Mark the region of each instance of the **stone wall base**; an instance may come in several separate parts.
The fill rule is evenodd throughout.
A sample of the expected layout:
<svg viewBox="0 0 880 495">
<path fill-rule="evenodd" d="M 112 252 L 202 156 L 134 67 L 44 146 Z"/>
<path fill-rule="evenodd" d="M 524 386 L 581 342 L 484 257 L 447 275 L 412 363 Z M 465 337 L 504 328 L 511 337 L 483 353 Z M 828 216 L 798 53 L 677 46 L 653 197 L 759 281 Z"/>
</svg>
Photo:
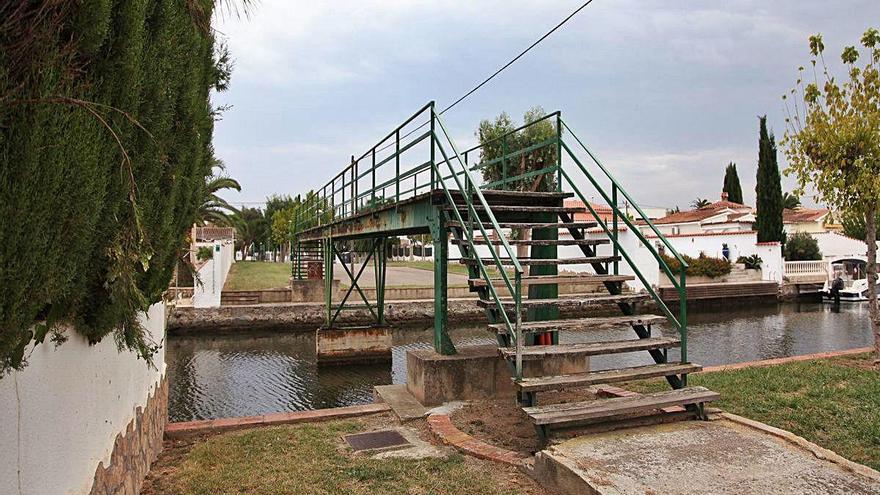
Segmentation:
<svg viewBox="0 0 880 495">
<path fill-rule="evenodd" d="M 392 360 L 392 331 L 390 326 L 362 326 L 360 327 L 328 328 L 319 328 L 316 332 L 316 357 L 319 365 L 382 362 Z"/>
<path fill-rule="evenodd" d="M 90 495 L 138 495 L 143 481 L 151 466 L 162 450 L 164 429 L 167 421 L 168 399 L 168 377 L 163 377 L 153 394 L 148 400 L 145 407 L 136 409 L 135 417 L 128 425 L 125 432 L 117 435 L 108 467 L 102 462 L 98 465 Z"/>
<path fill-rule="evenodd" d="M 420 349 L 407 351 L 407 389 L 423 406 L 434 406 L 451 401 L 488 399 L 506 397 L 515 398 L 515 392 L 508 363 L 500 355 L 496 345 L 459 347 L 457 354 L 448 356 L 438 354 L 432 349 Z M 524 360 L 523 365 L 523 377 L 580 373 L 589 371 L 589 358 L 585 357 L 574 358 L 566 356 L 549 356 L 539 360 Z"/>
</svg>

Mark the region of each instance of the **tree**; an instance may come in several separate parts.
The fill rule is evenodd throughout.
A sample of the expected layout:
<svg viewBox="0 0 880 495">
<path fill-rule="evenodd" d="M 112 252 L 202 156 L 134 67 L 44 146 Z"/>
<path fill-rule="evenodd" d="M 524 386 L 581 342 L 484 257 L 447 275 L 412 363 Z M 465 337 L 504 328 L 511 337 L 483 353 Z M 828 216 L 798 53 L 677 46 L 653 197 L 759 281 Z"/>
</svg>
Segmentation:
<svg viewBox="0 0 880 495">
<path fill-rule="evenodd" d="M 262 245 L 264 249 L 269 239 L 269 227 L 268 222 L 260 208 L 252 208 L 244 207 L 233 217 L 236 230 L 236 239 L 239 243 L 239 248 L 242 252 L 242 259 L 246 259 L 252 252 L 250 248 L 259 249 Z"/>
<path fill-rule="evenodd" d="M 504 184 L 495 184 L 492 188 L 525 191 L 554 191 L 556 187 L 556 175 L 553 171 L 533 176 L 525 177 L 525 175 L 557 164 L 557 144 L 553 140 L 557 135 L 556 121 L 551 118 L 543 119 L 547 114 L 541 106 L 535 106 L 524 113 L 523 120 L 527 126 L 516 132 L 514 123 L 506 112 L 502 112 L 494 121 L 482 120 L 476 132 L 481 148 L 481 163 L 487 164 L 481 168 L 484 182 L 489 184 L 507 180 Z M 510 154 L 550 140 L 548 144 L 511 158 L 503 158 Z M 512 237 L 518 239 L 528 239 L 531 231 L 518 229 L 512 233 Z M 519 244 L 517 248 L 517 256 L 528 256 L 529 246 Z"/>
<path fill-rule="evenodd" d="M 875 365 L 880 367 L 880 317 L 876 295 L 877 219 L 880 202 L 880 88 L 880 33 L 872 27 L 864 33 L 860 41 L 867 52 L 867 60 L 862 67 L 856 66 L 861 53 L 853 46 L 845 47 L 840 56 L 847 69 L 847 77 L 839 81 L 831 75 L 824 59 L 824 44 L 820 34 L 809 37 L 812 69 L 809 82 L 804 84 L 805 72 L 801 66 L 795 89 L 791 90 L 794 113 L 789 109 L 785 142 L 789 168 L 785 171 L 794 175 L 798 183 L 797 194 L 803 194 L 808 185 L 816 191 L 817 197 L 837 211 L 856 217 L 865 223 L 864 237 L 867 247 L 867 271 L 869 310 L 875 349 Z M 817 74 L 816 67 L 821 68 L 821 76 Z"/>
<path fill-rule="evenodd" d="M 783 196 L 783 208 L 792 210 L 801 206 L 800 198 L 795 194 L 790 193 L 786 192 Z"/>
<path fill-rule="evenodd" d="M 225 189 L 241 190 L 240 184 L 234 179 L 224 174 L 225 166 L 220 159 L 212 158 L 212 174 L 206 178 L 202 201 L 198 208 L 197 215 L 197 221 L 202 224 L 209 223 L 221 226 L 228 226 L 232 224 L 230 214 L 234 214 L 238 211 L 224 199 L 218 196 L 218 192 Z"/>
<path fill-rule="evenodd" d="M 723 192 L 727 193 L 727 197 L 728 201 L 739 204 L 743 204 L 743 197 L 742 190 L 735 163 L 731 162 L 726 166 L 723 187 Z"/>
<path fill-rule="evenodd" d="M 866 227 L 864 215 L 852 212 L 846 212 L 841 215 L 841 223 L 843 228 L 844 234 L 851 238 L 863 240 L 866 239 Z M 878 211 L 876 220 L 880 225 L 880 211 Z"/>
<path fill-rule="evenodd" d="M 482 120 L 476 132 L 481 146 L 481 163 L 496 161 L 481 168 L 484 181 L 490 183 L 505 180 L 511 180 L 506 184 L 495 187 L 500 188 L 527 191 L 551 191 L 556 189 L 556 178 L 554 173 L 545 173 L 537 176 L 523 177 L 523 175 L 555 165 L 557 160 L 557 147 L 554 142 L 515 157 L 500 160 L 501 157 L 555 138 L 557 134 L 555 119 L 543 119 L 547 114 L 539 105 L 526 111 L 523 117 L 524 124 L 532 124 L 514 133 L 515 125 L 507 113 L 503 111 L 494 121 Z"/>
<path fill-rule="evenodd" d="M 788 237 L 786 241 L 784 256 L 787 261 L 800 261 L 821 260 L 822 257 L 817 240 L 808 233 L 803 232 L 796 233 Z"/>
<path fill-rule="evenodd" d="M 785 238 L 783 223 L 783 200 L 781 186 L 781 178 L 777 162 L 777 150 L 773 133 L 767 130 L 765 115 L 758 119 L 760 123 L 759 138 L 759 154 L 756 190 L 756 226 L 758 242 L 783 242 Z"/>
<path fill-rule="evenodd" d="M 711 203 L 708 199 L 700 198 L 699 197 L 697 198 L 691 202 L 691 207 L 695 209 L 700 209 L 705 207 L 711 205 Z"/>
</svg>

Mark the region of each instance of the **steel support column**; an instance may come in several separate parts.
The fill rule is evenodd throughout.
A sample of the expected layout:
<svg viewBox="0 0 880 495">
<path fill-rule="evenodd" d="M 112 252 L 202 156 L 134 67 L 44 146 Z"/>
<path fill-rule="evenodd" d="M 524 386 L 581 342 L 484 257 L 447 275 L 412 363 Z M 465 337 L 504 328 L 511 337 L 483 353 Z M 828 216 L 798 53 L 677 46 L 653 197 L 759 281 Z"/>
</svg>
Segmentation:
<svg viewBox="0 0 880 495">
<path fill-rule="evenodd" d="M 449 355 L 456 354 L 456 349 L 448 334 L 448 278 L 447 274 L 448 262 L 448 237 L 442 212 L 439 207 L 434 207 L 431 222 L 431 234 L 433 243 L 434 257 L 434 347 L 436 352 L 443 355 Z"/>
</svg>

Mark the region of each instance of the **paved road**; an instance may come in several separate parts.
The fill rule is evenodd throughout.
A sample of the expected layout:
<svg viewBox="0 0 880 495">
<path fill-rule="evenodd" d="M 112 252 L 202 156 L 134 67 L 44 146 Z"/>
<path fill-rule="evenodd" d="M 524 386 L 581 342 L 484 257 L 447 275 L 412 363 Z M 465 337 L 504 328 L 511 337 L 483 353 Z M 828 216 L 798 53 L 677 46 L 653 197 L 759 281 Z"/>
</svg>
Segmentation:
<svg viewBox="0 0 880 495">
<path fill-rule="evenodd" d="M 433 286 L 433 271 L 407 267 L 389 266 L 386 272 L 386 287 L 401 286 Z M 364 269 L 359 282 L 359 286 L 364 287 L 375 287 L 375 279 L 372 262 Z M 466 286 L 468 278 L 464 275 L 450 273 L 448 276 L 448 282 L 450 286 Z M 349 277 L 338 262 L 334 268 L 334 278 L 339 280 L 343 285 L 350 285 Z M 354 276 L 360 268 L 360 263 L 355 263 Z"/>
</svg>

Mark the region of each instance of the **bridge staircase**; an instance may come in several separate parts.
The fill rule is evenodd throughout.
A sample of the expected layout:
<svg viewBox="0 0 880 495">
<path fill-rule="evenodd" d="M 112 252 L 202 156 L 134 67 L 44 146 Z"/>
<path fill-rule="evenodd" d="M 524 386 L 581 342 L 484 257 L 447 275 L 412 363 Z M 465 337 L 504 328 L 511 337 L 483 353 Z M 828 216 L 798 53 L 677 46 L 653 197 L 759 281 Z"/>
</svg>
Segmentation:
<svg viewBox="0 0 880 495">
<path fill-rule="evenodd" d="M 431 103 L 403 124 L 410 124 L 424 111 L 428 119 L 410 135 L 427 126 L 431 128 L 408 142 L 401 136 L 403 125 L 350 165 L 319 194 L 321 208 L 332 212 L 329 220 L 297 234 L 299 242 L 324 240 L 325 259 L 333 251 L 334 239 L 382 237 L 428 231 L 434 240 L 435 300 L 434 348 L 443 355 L 457 352 L 447 332 L 446 277 L 450 243 L 458 249 L 461 263 L 468 268 L 470 289 L 478 294 L 477 304 L 487 312 L 488 328 L 498 342 L 499 354 L 508 362 L 519 402 L 545 442 L 554 430 L 600 424 L 623 424 L 635 418 L 662 416 L 675 408 L 679 416 L 705 418 L 704 405 L 720 397 L 710 389 L 687 386 L 688 375 L 702 369 L 687 359 L 687 315 L 686 262 L 597 158 L 571 131 L 558 111 L 468 150 L 460 151 Z M 661 376 L 671 386 L 669 391 L 640 395 L 598 399 L 591 393 L 583 393 L 583 400 L 547 404 L 538 397 L 556 391 L 581 390 L 603 385 Z M 596 356 L 614 356 L 626 353 L 647 353 L 652 364 L 558 374 L 524 373 L 524 369 L 541 370 L 540 362 L 561 357 L 576 361 Z M 634 258 L 636 248 L 647 251 L 679 296 L 672 304 L 661 299 Z M 633 339 L 562 343 L 560 333 L 597 334 L 596 329 L 632 328 Z M 402 154 L 426 140 L 431 154 L 427 161 L 410 169 L 400 167 Z M 587 282 L 600 283 L 605 292 L 559 297 L 559 284 Z M 518 149 L 510 145 L 517 134 L 533 126 L 547 134 L 548 124 L 553 133 L 543 140 Z M 376 171 L 386 163 L 396 166 L 390 180 L 376 181 Z M 587 186 L 602 199 L 607 208 L 602 212 L 586 198 Z M 624 245 L 619 236 L 627 228 L 637 245 Z M 377 152 L 393 146 L 394 150 L 387 158 L 377 157 Z M 627 282 L 640 282 L 640 292 L 628 289 Z M 640 311 L 651 304 L 657 315 Z M 359 182 L 372 182 L 362 190 Z M 665 331 L 653 329 L 661 323 Z"/>
</svg>

